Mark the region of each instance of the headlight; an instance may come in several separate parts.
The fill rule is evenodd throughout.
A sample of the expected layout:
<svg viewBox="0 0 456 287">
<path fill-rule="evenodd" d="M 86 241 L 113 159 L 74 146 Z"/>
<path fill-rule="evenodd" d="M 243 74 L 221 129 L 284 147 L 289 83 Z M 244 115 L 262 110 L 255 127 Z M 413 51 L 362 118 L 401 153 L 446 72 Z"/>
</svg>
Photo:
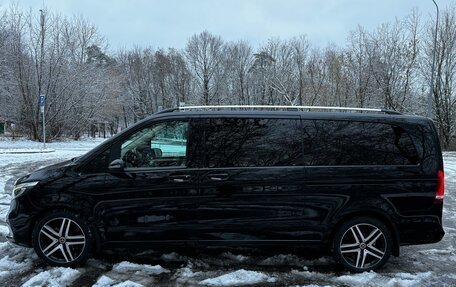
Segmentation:
<svg viewBox="0 0 456 287">
<path fill-rule="evenodd" d="M 26 190 L 29 188 L 36 186 L 38 183 L 38 181 L 33 181 L 35 182 L 27 182 L 16 185 L 15 185 L 13 190 L 12 197 L 15 198 L 19 196 Z"/>
</svg>

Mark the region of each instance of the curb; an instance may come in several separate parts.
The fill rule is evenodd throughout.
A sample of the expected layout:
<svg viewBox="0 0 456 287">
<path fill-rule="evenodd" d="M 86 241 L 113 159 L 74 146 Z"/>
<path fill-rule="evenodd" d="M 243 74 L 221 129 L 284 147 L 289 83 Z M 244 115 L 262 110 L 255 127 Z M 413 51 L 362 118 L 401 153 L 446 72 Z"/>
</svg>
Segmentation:
<svg viewBox="0 0 456 287">
<path fill-rule="evenodd" d="M 4 150 L 0 149 L 0 154 L 27 154 L 44 153 L 51 153 L 56 151 L 54 149 L 38 150 L 40 149 L 36 150 L 30 149 L 31 150 L 26 149 L 8 150 Z"/>
</svg>

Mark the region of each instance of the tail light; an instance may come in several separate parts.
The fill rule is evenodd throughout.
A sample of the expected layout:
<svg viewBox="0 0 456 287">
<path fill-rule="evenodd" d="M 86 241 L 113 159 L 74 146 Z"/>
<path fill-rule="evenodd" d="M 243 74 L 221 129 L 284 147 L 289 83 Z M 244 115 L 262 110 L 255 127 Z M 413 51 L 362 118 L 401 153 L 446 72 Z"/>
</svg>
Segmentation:
<svg viewBox="0 0 456 287">
<path fill-rule="evenodd" d="M 439 170 L 438 173 L 437 185 L 436 190 L 436 194 L 435 201 L 438 202 L 443 202 L 444 196 L 444 174 L 443 170 Z"/>
</svg>

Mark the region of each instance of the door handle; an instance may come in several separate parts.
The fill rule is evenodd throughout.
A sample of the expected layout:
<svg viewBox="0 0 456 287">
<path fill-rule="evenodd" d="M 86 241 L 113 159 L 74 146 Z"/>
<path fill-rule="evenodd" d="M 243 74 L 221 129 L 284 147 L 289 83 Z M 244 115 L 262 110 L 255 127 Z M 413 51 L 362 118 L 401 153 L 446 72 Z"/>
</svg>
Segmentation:
<svg viewBox="0 0 456 287">
<path fill-rule="evenodd" d="M 230 176 L 226 173 L 219 173 L 215 174 L 209 174 L 208 177 L 210 180 L 215 181 L 223 181 L 228 179 L 229 177 Z"/>
<path fill-rule="evenodd" d="M 168 178 L 172 179 L 170 180 L 177 183 L 186 182 L 190 181 L 191 177 L 190 175 L 173 175 Z"/>
</svg>

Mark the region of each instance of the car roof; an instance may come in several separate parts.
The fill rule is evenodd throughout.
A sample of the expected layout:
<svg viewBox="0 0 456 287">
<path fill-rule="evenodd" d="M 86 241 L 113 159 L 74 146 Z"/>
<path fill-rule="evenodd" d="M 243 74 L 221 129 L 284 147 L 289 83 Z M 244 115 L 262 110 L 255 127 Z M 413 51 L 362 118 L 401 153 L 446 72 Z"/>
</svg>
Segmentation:
<svg viewBox="0 0 456 287">
<path fill-rule="evenodd" d="M 192 117 L 235 117 L 244 118 L 248 117 L 263 118 L 292 118 L 313 119 L 338 120 L 365 121 L 386 122 L 391 123 L 402 122 L 423 124 L 427 123 L 431 120 L 425 117 L 416 115 L 390 114 L 370 112 L 313 112 L 289 110 L 285 111 L 250 110 L 239 110 L 221 109 L 219 110 L 200 110 L 178 111 L 161 112 L 154 114 L 149 117 L 151 119 L 185 117 L 187 118 Z"/>
</svg>

